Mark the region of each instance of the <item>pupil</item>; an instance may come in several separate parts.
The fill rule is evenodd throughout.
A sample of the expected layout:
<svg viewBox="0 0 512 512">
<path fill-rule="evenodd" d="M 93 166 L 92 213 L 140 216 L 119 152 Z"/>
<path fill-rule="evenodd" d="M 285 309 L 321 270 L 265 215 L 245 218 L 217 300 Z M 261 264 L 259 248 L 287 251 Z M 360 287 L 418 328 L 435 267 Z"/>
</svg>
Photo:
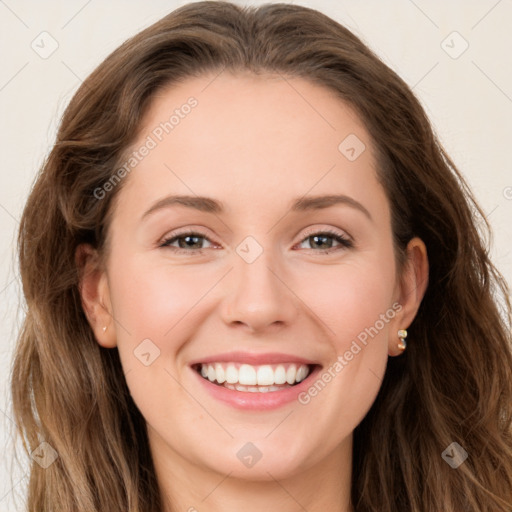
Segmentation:
<svg viewBox="0 0 512 512">
<path fill-rule="evenodd" d="M 193 236 L 187 235 L 189 236 L 182 237 L 179 244 L 182 248 L 184 247 L 189 248 L 193 246 L 198 244 L 201 245 L 197 241 L 201 238 L 197 236 Z M 189 242 L 190 240 L 194 240 L 194 242 L 190 243 Z M 185 241 L 182 245 L 181 240 Z"/>
<path fill-rule="evenodd" d="M 315 235 L 311 238 L 313 238 L 316 245 L 318 239 L 329 239 L 330 237 L 323 235 Z M 329 249 L 332 245 L 332 240 L 331 243 L 327 243 Z"/>
<path fill-rule="evenodd" d="M 189 236 L 181 237 L 179 244 L 181 248 L 185 247 L 189 248 L 195 246 L 200 245 L 199 239 L 202 237 L 187 235 Z M 309 238 L 313 239 L 313 243 L 321 245 L 326 243 L 328 248 L 332 247 L 332 239 L 330 242 L 326 242 L 326 239 L 330 239 L 330 237 L 325 235 L 315 235 Z M 181 242 L 183 239 L 184 243 Z"/>
</svg>

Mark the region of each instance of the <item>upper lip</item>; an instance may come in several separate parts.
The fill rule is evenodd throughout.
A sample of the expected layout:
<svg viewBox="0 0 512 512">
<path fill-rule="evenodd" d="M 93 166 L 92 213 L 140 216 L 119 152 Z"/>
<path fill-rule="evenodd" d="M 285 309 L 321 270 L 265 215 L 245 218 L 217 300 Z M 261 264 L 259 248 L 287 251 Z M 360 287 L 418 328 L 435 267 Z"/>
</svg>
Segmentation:
<svg viewBox="0 0 512 512">
<path fill-rule="evenodd" d="M 226 352 L 204 357 L 191 362 L 191 366 L 203 363 L 226 362 L 233 362 L 244 363 L 252 365 L 276 364 L 281 363 L 294 363 L 310 365 L 319 364 L 315 361 L 289 354 L 279 353 L 259 353 L 261 354 L 246 352 L 236 351 L 234 352 Z"/>
</svg>

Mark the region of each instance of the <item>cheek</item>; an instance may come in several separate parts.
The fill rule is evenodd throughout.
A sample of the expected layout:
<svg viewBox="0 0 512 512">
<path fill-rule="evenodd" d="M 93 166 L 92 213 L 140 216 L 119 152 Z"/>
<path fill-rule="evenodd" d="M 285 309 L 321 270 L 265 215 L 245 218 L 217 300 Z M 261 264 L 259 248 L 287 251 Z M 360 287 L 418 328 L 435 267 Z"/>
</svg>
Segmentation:
<svg viewBox="0 0 512 512">
<path fill-rule="evenodd" d="M 164 262 L 153 265 L 148 265 L 143 256 L 128 262 L 123 266 L 119 265 L 112 271 L 112 301 L 117 320 L 126 326 L 126 330 L 138 337 L 153 337 L 161 341 L 170 338 L 170 333 L 188 316 L 200 299 L 214 283 L 211 273 L 209 277 L 190 266 L 174 267 Z"/>
<path fill-rule="evenodd" d="M 145 408 L 153 410 L 150 402 L 157 399 L 153 394 L 154 388 L 170 390 L 178 401 L 182 391 L 172 378 L 169 372 L 176 378 L 181 378 L 181 366 L 177 364 L 181 349 L 194 334 L 194 330 L 202 323 L 206 301 L 201 300 L 214 285 L 217 279 L 214 271 L 200 272 L 193 265 L 185 266 L 172 266 L 166 262 L 147 264 L 147 258 L 136 256 L 131 258 L 119 259 L 117 265 L 111 265 L 110 278 L 111 300 L 114 314 L 118 351 L 131 393 L 135 400 Z M 186 405 L 187 398 L 183 397 L 182 407 Z M 153 389 L 148 397 L 148 391 Z"/>
<path fill-rule="evenodd" d="M 379 331 L 387 331 L 388 320 L 382 325 L 382 314 L 390 321 L 395 313 L 392 308 L 395 278 L 395 270 L 392 252 L 386 258 L 381 251 L 378 258 L 373 256 L 348 258 L 343 264 L 324 267 L 316 270 L 308 286 L 303 283 L 301 295 L 305 302 L 323 322 L 338 354 L 348 350 L 351 342 L 359 336 L 363 338 L 366 331 L 376 325 Z"/>
<path fill-rule="evenodd" d="M 173 364 L 180 349 L 193 332 L 193 328 L 198 324 L 201 308 L 195 307 L 216 281 L 211 273 L 201 273 L 193 270 L 193 266 L 172 267 L 168 264 L 147 264 L 147 258 L 136 256 L 119 260 L 117 265 L 111 265 L 110 278 L 112 307 L 115 314 L 118 350 L 130 393 L 149 425 L 175 425 L 175 410 L 190 418 L 197 418 L 200 412 L 178 381 L 182 378 L 179 368 Z M 173 403 L 172 409 L 164 406 L 171 395 Z"/>
<path fill-rule="evenodd" d="M 383 250 L 374 256 L 347 258 L 343 265 L 325 267 L 320 275 L 315 274 L 315 287 L 304 287 L 302 297 L 329 328 L 325 330 L 331 346 L 332 364 L 324 369 L 301 403 L 307 404 L 310 400 L 323 403 L 327 412 L 331 403 L 344 404 L 340 409 L 331 409 L 334 415 L 325 421 L 343 420 L 343 424 L 355 427 L 368 411 L 378 392 L 385 372 L 388 356 L 388 340 L 395 315 L 400 306 L 394 302 L 395 267 L 393 251 L 391 247 L 387 252 Z M 323 393 L 323 388 L 329 388 L 329 392 Z"/>
</svg>

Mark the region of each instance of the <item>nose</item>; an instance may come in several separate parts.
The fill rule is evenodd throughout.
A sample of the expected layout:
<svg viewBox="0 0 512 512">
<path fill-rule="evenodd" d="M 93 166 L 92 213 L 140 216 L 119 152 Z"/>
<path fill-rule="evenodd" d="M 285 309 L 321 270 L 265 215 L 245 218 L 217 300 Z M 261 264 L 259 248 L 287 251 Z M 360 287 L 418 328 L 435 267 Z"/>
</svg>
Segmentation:
<svg viewBox="0 0 512 512">
<path fill-rule="evenodd" d="M 270 255 L 270 251 L 264 251 L 254 262 L 248 263 L 236 255 L 235 267 L 230 274 L 230 278 L 226 285 L 226 293 L 221 308 L 223 321 L 229 326 L 242 325 L 247 330 L 254 333 L 277 327 L 291 324 L 298 313 L 299 300 L 293 292 L 293 286 L 286 274 Z"/>
</svg>

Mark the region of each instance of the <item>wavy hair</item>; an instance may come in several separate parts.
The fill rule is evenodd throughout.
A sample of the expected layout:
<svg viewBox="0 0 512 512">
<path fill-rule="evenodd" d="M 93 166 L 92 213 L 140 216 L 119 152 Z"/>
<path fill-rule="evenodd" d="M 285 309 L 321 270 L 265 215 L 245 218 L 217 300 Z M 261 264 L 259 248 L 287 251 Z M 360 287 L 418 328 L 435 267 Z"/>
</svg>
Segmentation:
<svg viewBox="0 0 512 512">
<path fill-rule="evenodd" d="M 81 85 L 63 115 L 55 144 L 41 168 L 24 209 L 18 239 L 18 254 L 26 308 L 12 369 L 13 410 L 25 451 L 32 452 L 44 439 L 58 452 L 58 458 L 45 470 L 32 460 L 27 500 L 29 512 L 98 512 L 102 511 L 161 512 L 162 502 L 149 448 L 145 421 L 129 394 L 117 351 L 98 346 L 84 313 L 79 292 L 80 270 L 74 255 L 79 243 L 89 243 L 104 253 L 113 201 L 122 188 L 122 182 L 100 202 L 93 191 L 111 179 L 140 130 L 140 123 L 156 92 L 188 77 L 224 71 L 280 74 L 286 77 L 301 77 L 331 90 L 356 110 L 369 132 L 378 154 L 378 175 L 390 202 L 395 252 L 399 267 L 405 260 L 405 244 L 416 235 L 427 245 L 430 268 L 429 284 L 415 320 L 409 328 L 409 348 L 402 356 L 390 358 L 381 388 L 369 412 L 355 430 L 351 498 L 355 512 L 510 512 L 512 508 L 512 379 L 511 306 L 506 283 L 489 258 L 490 227 L 463 178 L 438 141 L 424 110 L 407 85 L 349 30 L 315 9 L 285 4 L 242 7 L 226 2 L 207 1 L 188 4 L 174 11 L 130 39 L 109 55 Z M 442 458 L 443 451 L 455 440 L 469 453 L 464 463 L 454 470 Z"/>
</svg>

